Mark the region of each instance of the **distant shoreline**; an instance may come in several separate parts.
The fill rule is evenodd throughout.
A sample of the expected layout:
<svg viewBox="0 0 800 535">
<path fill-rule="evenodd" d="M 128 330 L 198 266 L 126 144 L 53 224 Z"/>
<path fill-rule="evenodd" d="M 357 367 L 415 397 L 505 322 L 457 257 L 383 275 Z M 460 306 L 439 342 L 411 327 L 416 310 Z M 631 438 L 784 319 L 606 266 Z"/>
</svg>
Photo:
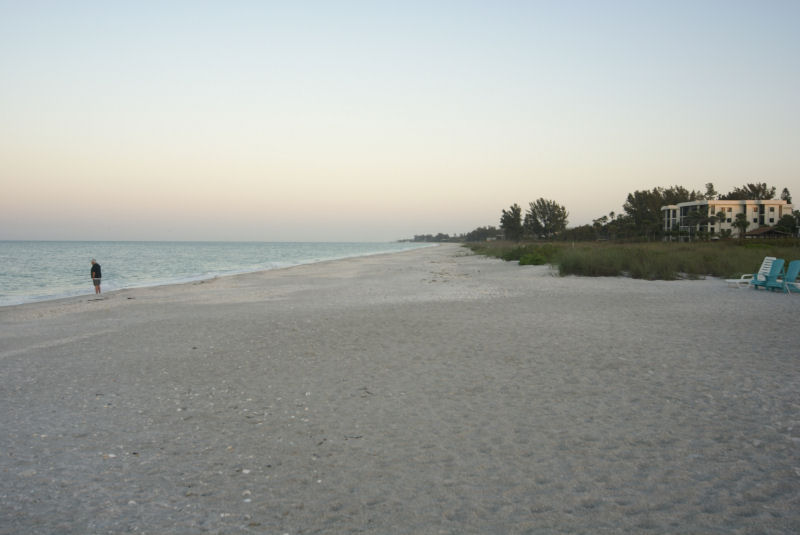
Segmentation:
<svg viewBox="0 0 800 535">
<path fill-rule="evenodd" d="M 0 245 L 14 243 L 17 250 L 6 257 L 26 258 L 25 273 L 16 265 L 0 265 L 0 308 L 94 295 L 88 276 L 88 269 L 82 263 L 83 258 L 96 258 L 103 267 L 103 293 L 129 289 L 192 283 L 211 280 L 219 277 L 279 269 L 324 261 L 409 250 L 438 245 L 394 242 L 118 242 L 4 241 Z M 61 254 L 53 259 L 49 257 L 51 248 L 57 248 Z M 181 273 L 182 262 L 196 262 Z M 177 257 L 170 256 L 177 250 Z M 39 290 L 31 294 L 30 289 Z"/>
</svg>

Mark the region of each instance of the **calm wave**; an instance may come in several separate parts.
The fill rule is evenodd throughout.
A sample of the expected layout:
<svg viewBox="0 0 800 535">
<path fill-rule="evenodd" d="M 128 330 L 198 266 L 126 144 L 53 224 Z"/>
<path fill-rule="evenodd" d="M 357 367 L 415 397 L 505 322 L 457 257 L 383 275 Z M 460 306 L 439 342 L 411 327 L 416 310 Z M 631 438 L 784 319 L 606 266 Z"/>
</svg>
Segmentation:
<svg viewBox="0 0 800 535">
<path fill-rule="evenodd" d="M 178 283 L 212 278 L 217 276 L 259 271 L 336 259 L 413 249 L 426 245 L 417 243 L 317 243 L 193 242 L 88 242 L 0 241 L 0 306 L 5 306 L 93 293 L 89 272 L 91 259 L 95 258 L 102 267 L 103 291 Z"/>
</svg>

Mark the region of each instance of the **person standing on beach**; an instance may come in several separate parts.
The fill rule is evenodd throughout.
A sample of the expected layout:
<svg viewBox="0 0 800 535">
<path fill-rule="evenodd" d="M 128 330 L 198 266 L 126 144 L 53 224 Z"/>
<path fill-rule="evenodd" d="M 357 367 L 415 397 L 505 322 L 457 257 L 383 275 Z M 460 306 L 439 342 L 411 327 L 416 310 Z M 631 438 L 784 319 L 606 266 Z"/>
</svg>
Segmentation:
<svg viewBox="0 0 800 535">
<path fill-rule="evenodd" d="M 96 294 L 101 294 L 101 266 L 97 263 L 95 259 L 91 259 L 91 265 L 92 265 L 90 274 L 93 282 Z"/>
</svg>

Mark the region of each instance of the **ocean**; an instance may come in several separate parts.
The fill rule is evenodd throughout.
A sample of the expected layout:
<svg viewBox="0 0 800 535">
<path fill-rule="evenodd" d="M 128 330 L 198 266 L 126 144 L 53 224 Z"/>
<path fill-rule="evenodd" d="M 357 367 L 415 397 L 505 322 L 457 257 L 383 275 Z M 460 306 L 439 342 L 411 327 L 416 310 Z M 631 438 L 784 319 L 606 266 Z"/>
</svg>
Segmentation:
<svg viewBox="0 0 800 535">
<path fill-rule="evenodd" d="M 299 243 L 221 242 L 150 242 L 12 241 L 0 241 L 0 307 L 94 293 L 90 277 L 91 259 L 95 258 L 102 267 L 102 288 L 103 292 L 129 288 L 164 285 L 209 279 L 220 276 L 275 269 L 330 260 L 407 250 L 430 245 L 410 242 L 380 243 Z"/>
</svg>

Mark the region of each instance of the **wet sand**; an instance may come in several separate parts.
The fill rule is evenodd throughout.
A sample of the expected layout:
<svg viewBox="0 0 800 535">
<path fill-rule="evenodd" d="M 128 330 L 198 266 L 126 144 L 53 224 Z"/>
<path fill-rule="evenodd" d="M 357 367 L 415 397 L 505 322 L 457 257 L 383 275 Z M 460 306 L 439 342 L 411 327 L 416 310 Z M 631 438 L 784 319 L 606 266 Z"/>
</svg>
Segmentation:
<svg viewBox="0 0 800 535">
<path fill-rule="evenodd" d="M 800 342 L 799 297 L 730 288 L 721 280 L 655 282 L 613 278 L 556 277 L 548 267 L 525 267 L 472 255 L 455 245 L 331 262 L 175 286 L 131 290 L 0 309 L 0 534 L 393 533 L 800 533 Z"/>
</svg>

